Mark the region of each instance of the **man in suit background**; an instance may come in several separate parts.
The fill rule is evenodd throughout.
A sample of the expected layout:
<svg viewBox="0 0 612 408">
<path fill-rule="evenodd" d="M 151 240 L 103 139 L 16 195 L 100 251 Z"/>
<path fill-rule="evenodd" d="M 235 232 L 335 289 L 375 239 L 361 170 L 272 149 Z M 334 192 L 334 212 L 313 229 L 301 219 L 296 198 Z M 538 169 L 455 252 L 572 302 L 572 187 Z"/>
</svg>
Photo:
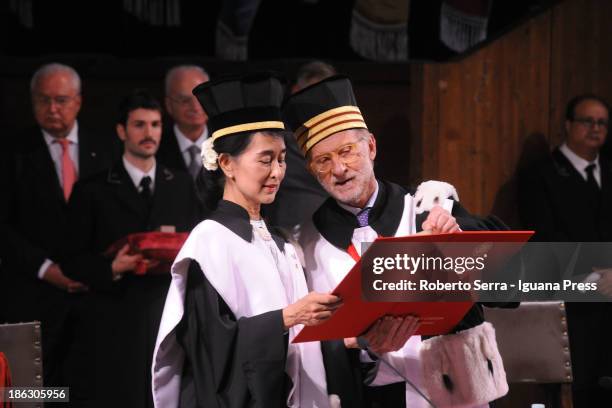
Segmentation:
<svg viewBox="0 0 612 408">
<path fill-rule="evenodd" d="M 31 94 L 34 116 L 38 126 L 23 132 L 13 142 L 13 147 L 6 154 L 1 174 L 3 198 L 0 202 L 0 222 L 6 241 L 1 247 L 3 267 L 0 302 L 0 321 L 15 322 L 37 320 L 42 321 L 42 335 L 44 382 L 46 386 L 71 386 L 71 399 L 79 399 L 78 376 L 70 376 L 80 345 L 75 328 L 81 318 L 80 308 L 85 285 L 67 277 L 57 263 L 65 251 L 63 235 L 67 227 L 67 203 L 75 181 L 107 167 L 113 160 L 113 145 L 111 139 L 97 138 L 78 124 L 77 118 L 82 102 L 80 77 L 74 69 L 65 65 L 53 63 L 40 67 L 31 78 Z"/>
<path fill-rule="evenodd" d="M 207 125 L 207 115 L 191 92 L 198 84 L 209 81 L 209 76 L 203 68 L 195 65 L 181 65 L 171 68 L 167 73 L 165 79 L 165 107 L 172 122 L 165 127 L 162 139 L 157 155 L 158 161 L 175 170 L 188 171 L 194 181 L 202 167 L 200 157 L 201 145 L 208 136 Z"/>
<path fill-rule="evenodd" d="M 292 134 L 288 133 L 285 138 L 287 150 L 286 158 L 287 170 L 275 200 L 265 208 L 265 214 L 272 225 L 290 228 L 309 220 L 316 209 L 321 205 L 328 195 L 316 180 L 306 169 L 304 158 L 300 151 Z M 335 75 L 336 71 L 334 67 L 322 61 L 315 60 L 302 65 L 298 70 L 295 83 L 291 86 L 291 95 L 326 78 Z"/>
<path fill-rule="evenodd" d="M 524 227 L 535 230 L 535 239 L 539 241 L 566 242 L 611 242 L 612 236 L 612 164 L 599 153 L 606 140 L 609 126 L 609 104 L 596 95 L 586 94 L 574 97 L 568 104 L 566 111 L 564 144 L 554 149 L 549 159 L 528 169 L 519 178 L 519 212 Z M 610 303 L 567 303 L 567 312 L 574 379 L 573 384 L 574 403 L 576 407 L 607 406 L 612 402 L 612 393 L 599 386 L 600 378 L 612 376 L 612 362 L 609 356 L 609 345 L 612 340 Z M 603 295 L 612 296 L 612 272 L 601 271 L 593 273 L 593 266 L 606 266 L 605 254 L 586 245 L 582 247 L 575 274 L 590 275 L 589 279 L 598 279 L 599 290 Z"/>
<path fill-rule="evenodd" d="M 612 214 L 605 210 L 612 201 L 612 169 L 609 162 L 598 154 L 607 137 L 609 121 L 608 106 L 604 100 L 594 95 L 581 95 L 572 99 L 568 104 L 566 113 L 565 128 L 566 139 L 562 145 L 554 149 L 548 161 L 537 164 L 526 171 L 520 181 L 519 211 L 524 225 L 535 228 L 538 241 L 609 241 L 612 236 Z"/>
<path fill-rule="evenodd" d="M 163 307 L 170 280 L 169 265 L 155 273 L 149 268 L 144 275 L 134 274 L 138 262 L 148 262 L 126 245 L 112 258 L 102 255 L 112 244 L 130 234 L 157 230 L 164 226 L 170 227 L 179 232 L 189 232 L 199 219 L 199 211 L 192 180 L 187 173 L 171 170 L 157 161 L 155 157 L 162 135 L 161 105 L 145 91 L 135 91 L 121 102 L 116 128 L 117 133 L 124 146 L 123 157 L 108 170 L 76 184 L 70 204 L 71 250 L 62 265 L 70 278 L 87 283 L 90 289 L 94 307 L 88 332 L 95 333 L 91 346 L 96 354 L 89 370 L 95 373 L 96 406 L 152 407 L 150 370 L 154 344 Z"/>
</svg>

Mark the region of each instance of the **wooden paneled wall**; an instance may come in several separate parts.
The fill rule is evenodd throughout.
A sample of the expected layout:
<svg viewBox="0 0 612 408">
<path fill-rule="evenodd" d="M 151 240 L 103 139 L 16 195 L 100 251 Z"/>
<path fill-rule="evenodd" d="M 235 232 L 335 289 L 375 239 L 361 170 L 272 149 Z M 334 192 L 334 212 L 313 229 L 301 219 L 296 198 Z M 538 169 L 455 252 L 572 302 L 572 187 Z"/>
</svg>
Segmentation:
<svg viewBox="0 0 612 408">
<path fill-rule="evenodd" d="M 473 212 L 482 214 L 495 213 L 514 227 L 519 227 L 515 209 L 515 188 L 514 177 L 518 167 L 537 159 L 548 147 L 560 143 L 565 104 L 572 95 L 585 92 L 595 92 L 610 100 L 612 96 L 612 56 L 608 42 L 612 35 L 612 2 L 604 0 L 565 0 L 486 46 L 457 61 L 443 64 L 424 63 L 411 65 L 412 145 L 410 171 L 412 180 L 425 179 L 444 179 L 458 187 L 461 202 Z"/>
<path fill-rule="evenodd" d="M 612 37 L 612 2 L 605 0 L 568 0 L 552 10 L 551 63 L 551 125 L 549 133 L 552 142 L 557 143 L 563 138 L 559 130 L 564 117 L 566 101 L 576 94 L 582 92 L 593 92 L 605 97 L 608 101 L 612 101 L 612 49 L 610 41 Z"/>
</svg>

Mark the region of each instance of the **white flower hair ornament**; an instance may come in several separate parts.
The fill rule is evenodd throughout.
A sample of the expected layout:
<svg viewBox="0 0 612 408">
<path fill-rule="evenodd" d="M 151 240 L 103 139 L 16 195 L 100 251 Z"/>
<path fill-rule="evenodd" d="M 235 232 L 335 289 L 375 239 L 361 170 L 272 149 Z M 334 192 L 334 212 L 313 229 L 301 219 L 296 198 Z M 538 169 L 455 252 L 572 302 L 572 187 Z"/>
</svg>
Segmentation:
<svg viewBox="0 0 612 408">
<path fill-rule="evenodd" d="M 218 169 L 218 153 L 214 149 L 213 145 L 214 141 L 213 138 L 208 138 L 202 143 L 201 153 L 202 163 L 204 168 L 209 171 L 214 171 Z"/>
</svg>

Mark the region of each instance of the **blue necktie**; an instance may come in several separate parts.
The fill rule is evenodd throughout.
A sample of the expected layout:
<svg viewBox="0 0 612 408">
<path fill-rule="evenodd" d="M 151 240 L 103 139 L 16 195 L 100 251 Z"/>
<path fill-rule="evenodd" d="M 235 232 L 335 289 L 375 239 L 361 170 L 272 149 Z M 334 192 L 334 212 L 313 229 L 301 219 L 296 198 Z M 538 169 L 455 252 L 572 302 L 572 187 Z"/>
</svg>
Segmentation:
<svg viewBox="0 0 612 408">
<path fill-rule="evenodd" d="M 362 210 L 356 215 L 359 227 L 364 227 L 369 225 L 369 213 L 371 209 L 371 207 L 367 207 Z"/>
</svg>

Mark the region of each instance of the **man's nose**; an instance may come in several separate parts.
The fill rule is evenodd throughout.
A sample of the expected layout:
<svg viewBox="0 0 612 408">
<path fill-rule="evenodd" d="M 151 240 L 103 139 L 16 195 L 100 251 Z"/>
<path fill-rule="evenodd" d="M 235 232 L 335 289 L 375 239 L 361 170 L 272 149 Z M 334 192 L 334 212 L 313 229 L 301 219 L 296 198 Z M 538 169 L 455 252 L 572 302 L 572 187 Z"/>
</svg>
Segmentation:
<svg viewBox="0 0 612 408">
<path fill-rule="evenodd" d="M 61 105 L 54 100 L 55 99 L 50 99 L 49 106 L 49 110 L 50 112 L 55 113 L 59 110 L 60 106 Z"/>
<path fill-rule="evenodd" d="M 188 104 L 187 102 L 188 107 L 189 107 L 194 110 L 203 110 L 202 106 L 200 104 L 196 98 L 195 96 L 194 96 L 190 98 Z"/>
<path fill-rule="evenodd" d="M 148 138 L 149 137 L 153 134 L 154 128 L 154 126 L 152 125 L 148 125 L 146 126 L 145 127 L 145 134 Z"/>
<path fill-rule="evenodd" d="M 332 160 L 332 173 L 336 175 L 340 175 L 346 172 L 347 168 L 346 164 L 338 158 L 336 157 L 335 156 Z"/>
</svg>

